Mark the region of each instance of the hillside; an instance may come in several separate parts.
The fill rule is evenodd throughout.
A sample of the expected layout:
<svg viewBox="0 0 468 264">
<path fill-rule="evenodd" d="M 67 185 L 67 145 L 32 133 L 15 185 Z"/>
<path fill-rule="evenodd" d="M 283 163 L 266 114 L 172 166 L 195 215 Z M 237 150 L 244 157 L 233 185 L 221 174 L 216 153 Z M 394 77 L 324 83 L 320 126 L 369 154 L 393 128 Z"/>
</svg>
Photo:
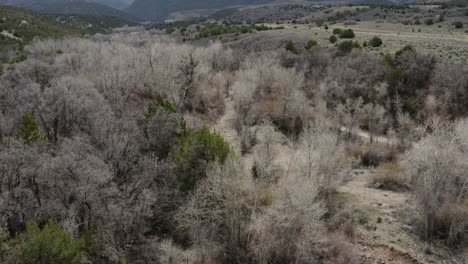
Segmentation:
<svg viewBox="0 0 468 264">
<path fill-rule="evenodd" d="M 129 20 L 136 20 L 135 18 L 128 14 L 122 11 L 103 4 L 93 2 L 89 2 L 84 0 L 7 0 L 5 4 L 19 7 L 43 13 L 56 14 L 82 14 L 89 15 L 108 16 L 112 16 L 121 18 Z"/>
<path fill-rule="evenodd" d="M 66 35 L 83 33 L 83 31 L 77 28 L 68 26 L 58 22 L 56 22 L 52 16 L 42 15 L 25 9 L 9 6 L 0 6 L 0 29 L 3 33 L 0 39 L 0 44 L 7 42 L 15 42 L 28 43 L 35 37 L 43 38 L 48 37 L 58 38 L 66 36 Z"/>
<path fill-rule="evenodd" d="M 48 15 L 52 18 L 57 22 L 61 24 L 65 25 L 85 31 L 85 33 L 93 34 L 96 33 L 103 33 L 107 32 L 112 29 L 125 26 L 134 26 L 139 24 L 122 18 L 110 16 L 88 15 L 64 15 L 58 14 L 56 15 Z"/>
<path fill-rule="evenodd" d="M 115 27 L 120 27 L 126 25 L 134 25 L 134 23 L 117 17 L 111 17 L 87 15 L 49 15 L 41 14 L 28 10 L 11 6 L 0 6 L 0 76 L 2 72 L 2 64 L 12 64 L 23 61 L 27 58 L 23 50 L 24 45 L 28 44 L 35 38 L 45 39 L 46 38 L 52 38 L 57 39 L 72 35 L 79 35 L 100 33 L 104 33 Z"/>
<path fill-rule="evenodd" d="M 134 16 L 145 20 L 158 21 L 166 19 L 170 13 L 177 11 L 183 10 L 224 8 L 225 7 L 239 5 L 245 5 L 262 4 L 272 2 L 272 0 L 199 0 L 176 0 L 172 1 L 158 0 L 135 0 L 126 11 Z"/>
</svg>

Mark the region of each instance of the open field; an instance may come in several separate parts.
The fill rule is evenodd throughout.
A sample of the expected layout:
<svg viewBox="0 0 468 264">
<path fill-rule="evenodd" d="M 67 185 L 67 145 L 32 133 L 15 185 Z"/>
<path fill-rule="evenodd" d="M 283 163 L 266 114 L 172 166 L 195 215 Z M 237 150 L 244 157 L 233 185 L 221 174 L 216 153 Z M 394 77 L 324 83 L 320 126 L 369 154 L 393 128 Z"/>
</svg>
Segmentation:
<svg viewBox="0 0 468 264">
<path fill-rule="evenodd" d="M 330 25 L 328 30 L 315 26 L 283 24 L 265 24 L 269 26 L 284 26 L 285 30 L 270 32 L 262 32 L 261 34 L 283 36 L 290 36 L 290 39 L 305 43 L 307 41 L 311 39 L 316 40 L 321 47 L 335 46 L 329 40 L 334 28 L 339 28 L 343 29 L 350 28 L 357 34 L 353 40 L 358 41 L 361 45 L 365 41 L 369 41 L 372 37 L 377 36 L 383 40 L 383 45 L 378 48 L 368 47 L 364 48 L 374 53 L 393 53 L 406 45 L 410 45 L 421 51 L 426 52 L 436 53 L 444 58 L 460 62 L 468 62 L 468 34 L 461 30 L 451 30 L 451 33 L 447 33 L 447 29 L 443 30 L 436 27 L 420 26 L 411 26 L 399 24 L 394 24 L 370 22 L 360 22 L 355 25 L 344 25 L 341 23 Z M 416 32 L 412 32 L 414 28 Z M 421 32 L 417 31 L 421 28 Z"/>
</svg>

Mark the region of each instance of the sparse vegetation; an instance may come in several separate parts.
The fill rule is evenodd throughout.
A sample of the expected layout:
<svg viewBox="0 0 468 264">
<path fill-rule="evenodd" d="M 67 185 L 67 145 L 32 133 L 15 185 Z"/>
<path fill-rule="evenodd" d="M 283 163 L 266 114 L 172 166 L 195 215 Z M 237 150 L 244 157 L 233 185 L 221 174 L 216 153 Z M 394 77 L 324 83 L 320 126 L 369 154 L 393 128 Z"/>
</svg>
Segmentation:
<svg viewBox="0 0 468 264">
<path fill-rule="evenodd" d="M 291 52 L 293 53 L 297 53 L 297 49 L 296 49 L 295 45 L 292 40 L 288 40 L 285 46 L 285 48 L 286 50 Z"/>
</svg>

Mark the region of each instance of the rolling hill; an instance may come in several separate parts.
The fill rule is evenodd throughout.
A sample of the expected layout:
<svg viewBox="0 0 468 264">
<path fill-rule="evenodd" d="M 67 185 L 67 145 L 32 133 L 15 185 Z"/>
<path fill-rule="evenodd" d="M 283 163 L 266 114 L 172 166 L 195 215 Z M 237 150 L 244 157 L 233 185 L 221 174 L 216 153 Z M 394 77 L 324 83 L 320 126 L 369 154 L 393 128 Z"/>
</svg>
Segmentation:
<svg viewBox="0 0 468 264">
<path fill-rule="evenodd" d="M 6 0 L 5 5 L 9 5 L 23 8 L 28 9 L 42 13 L 55 14 L 77 14 L 84 15 L 107 16 L 111 16 L 129 20 L 132 20 L 136 21 L 137 19 L 125 12 L 100 3 L 82 0 Z M 102 1 L 107 1 L 105 0 L 99 0 Z"/>
<path fill-rule="evenodd" d="M 125 10 L 130 14 L 143 20 L 156 21 L 161 21 L 166 19 L 170 13 L 177 11 L 184 10 L 215 8 L 221 8 L 238 5 L 245 5 L 262 4 L 272 2 L 274 0 L 174 0 L 170 1 L 164 0 L 136 0 Z"/>
<path fill-rule="evenodd" d="M 27 59 L 27 53 L 23 52 L 23 47 L 35 38 L 45 39 L 46 38 L 61 38 L 74 35 L 79 36 L 87 34 L 104 33 L 115 27 L 120 27 L 126 25 L 132 25 L 136 24 L 120 18 L 114 17 L 87 15 L 66 15 L 42 14 L 32 11 L 16 7 L 0 5 L 0 76 L 5 68 L 2 64 L 14 64 L 23 61 Z"/>
</svg>

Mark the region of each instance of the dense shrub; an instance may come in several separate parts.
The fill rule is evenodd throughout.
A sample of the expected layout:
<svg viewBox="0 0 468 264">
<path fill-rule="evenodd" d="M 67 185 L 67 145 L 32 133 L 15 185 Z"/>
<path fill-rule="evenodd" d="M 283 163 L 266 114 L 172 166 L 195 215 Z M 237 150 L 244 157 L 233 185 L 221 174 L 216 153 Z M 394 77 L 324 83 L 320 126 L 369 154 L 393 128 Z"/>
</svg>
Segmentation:
<svg viewBox="0 0 468 264">
<path fill-rule="evenodd" d="M 317 45 L 317 41 L 315 40 L 310 40 L 310 42 L 309 40 L 305 46 L 305 49 L 308 50 L 309 50 L 313 47 Z"/>
<path fill-rule="evenodd" d="M 345 53 L 349 53 L 355 48 L 360 48 L 360 46 L 358 42 L 353 41 L 349 40 L 351 41 L 344 41 L 338 44 L 338 48 L 341 52 Z"/>
<path fill-rule="evenodd" d="M 373 47 L 380 47 L 383 43 L 382 39 L 376 36 L 374 37 L 370 40 L 369 40 L 368 44 Z"/>
<path fill-rule="evenodd" d="M 337 28 L 333 29 L 333 34 L 336 35 L 340 35 L 342 33 L 342 29 L 340 28 Z"/>
<path fill-rule="evenodd" d="M 205 126 L 189 132 L 182 136 L 180 145 L 173 155 L 173 159 L 176 165 L 176 172 L 178 180 L 178 188 L 185 193 L 194 189 L 198 181 L 205 177 L 207 166 L 213 162 L 224 162 L 228 154 L 232 152 L 231 148 L 221 135 L 216 132 L 211 132 L 209 128 Z"/>
<path fill-rule="evenodd" d="M 332 43 L 336 43 L 337 41 L 337 37 L 333 35 L 329 37 L 329 41 Z"/>
<path fill-rule="evenodd" d="M 456 27 L 455 28 L 459 29 L 463 27 L 463 23 L 461 21 L 457 21 L 452 24 Z"/>
<path fill-rule="evenodd" d="M 433 19 L 427 19 L 423 22 L 427 25 L 433 25 L 434 23 Z"/>
<path fill-rule="evenodd" d="M 422 227 L 422 237 L 428 242 L 438 239 L 444 239 L 448 246 L 457 247 L 466 241 L 466 232 L 468 211 L 466 207 L 467 183 L 466 172 L 468 168 L 467 158 L 463 154 L 467 150 L 468 142 L 468 123 L 465 119 L 454 124 L 446 125 L 435 122 L 431 124 L 433 132 L 422 139 L 417 146 L 404 155 L 401 161 L 402 168 L 407 174 L 415 192 L 418 205 L 419 221 Z"/>
<path fill-rule="evenodd" d="M 355 35 L 352 29 L 346 29 L 342 31 L 339 36 L 343 39 L 343 38 L 347 39 L 350 38 L 354 38 L 355 36 Z"/>
</svg>

